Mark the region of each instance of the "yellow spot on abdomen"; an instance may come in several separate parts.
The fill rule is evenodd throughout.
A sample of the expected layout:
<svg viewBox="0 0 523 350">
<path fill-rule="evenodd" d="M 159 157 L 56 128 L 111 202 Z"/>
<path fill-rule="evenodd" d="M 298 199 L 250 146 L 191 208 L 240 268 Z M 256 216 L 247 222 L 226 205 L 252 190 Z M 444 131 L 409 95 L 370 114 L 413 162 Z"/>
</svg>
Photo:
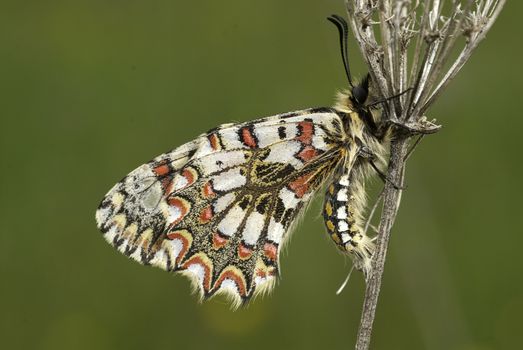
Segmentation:
<svg viewBox="0 0 523 350">
<path fill-rule="evenodd" d="M 329 231 L 334 232 L 335 227 L 333 223 L 329 220 L 327 220 L 326 223 L 326 225 Z"/>
<path fill-rule="evenodd" d="M 333 211 L 332 204 L 331 206 L 330 202 L 327 202 L 325 206 L 325 212 L 329 217 L 332 216 Z"/>
</svg>

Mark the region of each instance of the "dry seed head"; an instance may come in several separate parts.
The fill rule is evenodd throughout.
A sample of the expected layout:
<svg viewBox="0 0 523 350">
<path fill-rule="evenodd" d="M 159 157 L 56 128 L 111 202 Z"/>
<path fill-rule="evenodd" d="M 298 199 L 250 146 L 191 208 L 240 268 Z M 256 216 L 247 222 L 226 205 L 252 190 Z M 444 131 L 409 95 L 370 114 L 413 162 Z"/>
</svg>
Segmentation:
<svg viewBox="0 0 523 350">
<path fill-rule="evenodd" d="M 365 0 L 345 0 L 350 26 L 370 71 L 372 77 L 377 86 L 377 94 L 384 98 L 396 95 L 409 88 L 413 89 L 411 93 L 385 103 L 384 112 L 386 117 L 394 121 L 418 121 L 447 85 L 453 79 L 491 27 L 501 10 L 506 0 Z"/>
</svg>

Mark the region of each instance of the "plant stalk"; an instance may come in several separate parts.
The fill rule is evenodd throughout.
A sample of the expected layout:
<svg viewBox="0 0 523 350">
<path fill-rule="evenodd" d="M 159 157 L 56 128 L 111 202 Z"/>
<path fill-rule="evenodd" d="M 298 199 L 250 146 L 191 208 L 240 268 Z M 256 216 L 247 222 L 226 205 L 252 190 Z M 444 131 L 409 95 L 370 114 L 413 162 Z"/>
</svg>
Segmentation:
<svg viewBox="0 0 523 350">
<path fill-rule="evenodd" d="M 408 138 L 403 137 L 398 139 L 391 141 L 391 150 L 388 171 L 388 175 L 391 181 L 386 183 L 384 191 L 383 211 L 380 221 L 379 230 L 379 234 L 377 239 L 376 250 L 373 256 L 371 273 L 368 277 L 366 285 L 365 297 L 355 350 L 368 350 L 370 344 L 373 324 L 381 286 L 390 235 L 400 204 L 402 191 L 394 188 L 393 184 L 402 184 L 408 146 Z"/>
</svg>

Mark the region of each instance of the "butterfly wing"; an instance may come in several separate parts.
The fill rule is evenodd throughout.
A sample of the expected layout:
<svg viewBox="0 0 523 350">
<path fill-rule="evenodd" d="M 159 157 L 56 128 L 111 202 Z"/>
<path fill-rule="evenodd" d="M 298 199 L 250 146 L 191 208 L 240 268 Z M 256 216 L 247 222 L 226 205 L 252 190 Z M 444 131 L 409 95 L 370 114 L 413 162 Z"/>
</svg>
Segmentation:
<svg viewBox="0 0 523 350">
<path fill-rule="evenodd" d="M 133 171 L 111 189 L 101 203 L 96 214 L 97 223 L 106 240 L 124 254 L 145 265 L 153 265 L 169 271 L 178 271 L 188 275 L 204 298 L 223 292 L 232 296 L 237 305 L 262 291 L 270 289 L 278 273 L 278 257 L 283 243 L 300 210 L 343 158 L 343 143 L 345 139 L 341 118 L 334 109 L 322 108 L 289 113 L 238 124 L 225 124 L 170 152 L 163 154 Z"/>
</svg>

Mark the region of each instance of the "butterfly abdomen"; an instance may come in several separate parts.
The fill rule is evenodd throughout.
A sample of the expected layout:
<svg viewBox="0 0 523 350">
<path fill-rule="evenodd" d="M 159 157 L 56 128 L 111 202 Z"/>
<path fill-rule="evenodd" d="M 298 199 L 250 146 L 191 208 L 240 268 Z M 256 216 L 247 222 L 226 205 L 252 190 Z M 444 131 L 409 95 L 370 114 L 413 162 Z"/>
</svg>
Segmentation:
<svg viewBox="0 0 523 350">
<path fill-rule="evenodd" d="M 364 233 L 362 212 L 365 205 L 365 196 L 363 179 L 363 173 L 359 167 L 364 166 L 357 163 L 352 167 L 346 168 L 333 179 L 326 192 L 323 212 L 324 220 L 329 235 L 340 250 L 349 254 L 353 260 L 356 267 L 368 275 L 370 268 L 371 258 L 375 248 L 374 244 L 371 239 Z"/>
</svg>

